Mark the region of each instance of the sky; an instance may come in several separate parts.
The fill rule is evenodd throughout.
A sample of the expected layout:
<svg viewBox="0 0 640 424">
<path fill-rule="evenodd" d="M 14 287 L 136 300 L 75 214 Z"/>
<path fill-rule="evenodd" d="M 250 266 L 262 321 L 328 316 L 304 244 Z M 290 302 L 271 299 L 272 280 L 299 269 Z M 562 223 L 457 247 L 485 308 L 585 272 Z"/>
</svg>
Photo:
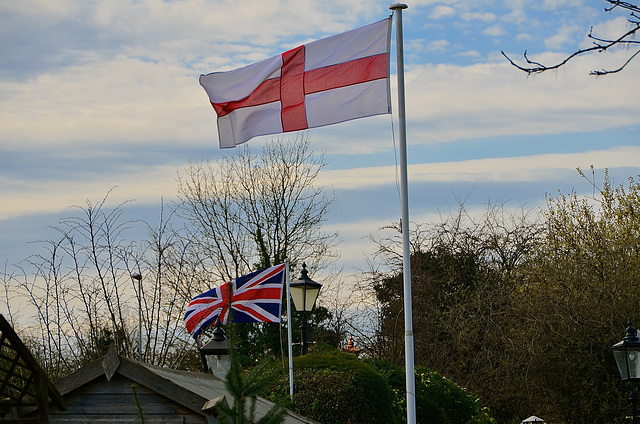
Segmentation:
<svg viewBox="0 0 640 424">
<path fill-rule="evenodd" d="M 78 213 L 72 206 L 100 202 L 111 188 L 108 206 L 131 200 L 126 207 L 130 218 L 158 222 L 161 203 L 177 199 L 177 176 L 191 160 L 208 159 L 214 161 L 231 153 L 218 147 L 215 114 L 198 82 L 200 74 L 234 69 L 267 58 L 307 42 L 372 23 L 388 16 L 390 3 L 373 0 L 232 0 L 56 0 L 0 1 L 0 266 L 11 268 L 27 256 L 43 252 L 34 241 L 48 239 L 59 219 Z M 519 62 L 525 49 L 531 59 L 551 65 L 580 48 L 589 47 L 588 31 L 605 38 L 623 32 L 628 14 L 622 11 L 604 12 L 606 2 L 598 0 L 410 0 L 403 12 L 410 220 L 416 223 L 435 222 L 464 199 L 469 211 L 483 211 L 488 202 L 507 202 L 508 207 L 545 207 L 545 196 L 571 192 L 591 193 L 592 188 L 575 170 L 593 167 L 600 182 L 607 167 L 615 186 L 640 173 L 640 79 L 640 60 L 630 63 L 624 72 L 604 77 L 589 76 L 589 71 L 620 66 L 633 52 L 621 49 L 577 57 L 559 70 L 531 77 L 509 65 L 500 50 Z M 340 259 L 346 278 L 365 266 L 374 248 L 366 237 L 400 218 L 397 147 L 396 67 L 392 65 L 393 114 L 362 119 L 308 131 L 313 151 L 325 154 L 329 164 L 317 182 L 335 191 L 337 198 L 324 229 L 341 232 Z M 248 141 L 257 152 L 270 136 Z"/>
</svg>

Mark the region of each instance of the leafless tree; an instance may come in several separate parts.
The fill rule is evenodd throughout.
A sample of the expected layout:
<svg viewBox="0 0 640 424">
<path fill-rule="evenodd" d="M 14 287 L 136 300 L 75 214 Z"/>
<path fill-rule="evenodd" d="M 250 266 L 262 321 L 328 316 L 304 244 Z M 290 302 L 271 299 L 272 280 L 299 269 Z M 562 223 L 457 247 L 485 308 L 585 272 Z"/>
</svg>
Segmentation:
<svg viewBox="0 0 640 424">
<path fill-rule="evenodd" d="M 123 220 L 124 204 L 108 207 L 108 194 L 99 203 L 87 202 L 85 207 L 78 207 L 79 214 L 61 220 L 56 228 L 59 238 L 42 242 L 44 253 L 33 255 L 11 269 L 6 267 L 1 276 L 5 295 L 5 308 L 10 314 L 10 319 L 22 329 L 26 341 L 51 376 L 57 378 L 104 354 L 111 344 L 115 344 L 122 354 L 136 359 L 141 352 L 143 361 L 160 365 L 175 367 L 182 361 L 190 344 L 182 320 L 190 286 L 198 277 L 197 265 L 187 263 L 184 254 L 186 247 L 173 231 L 163 216 L 157 228 L 149 226 L 150 239 L 136 244 L 126 239 L 135 222 Z M 131 277 L 135 271 L 143 276 L 139 283 Z M 139 344 L 139 334 L 143 335 L 143 343 Z"/>
<path fill-rule="evenodd" d="M 232 279 L 247 272 L 266 261 L 276 263 L 288 257 L 293 264 L 304 259 L 314 271 L 333 260 L 332 248 L 337 242 L 337 233 L 323 234 L 321 227 L 334 197 L 314 185 L 315 178 L 326 165 L 325 159 L 310 152 L 308 138 L 300 136 L 291 142 L 274 141 L 268 144 L 261 155 L 254 155 L 246 148 L 214 164 L 208 162 L 190 165 L 185 179 L 179 181 L 180 203 L 176 213 L 186 219 L 187 225 L 176 230 L 171 223 L 177 219 L 175 213 L 165 214 L 163 205 L 159 224 L 153 225 L 124 219 L 125 202 L 114 207 L 109 205 L 109 192 L 101 201 L 76 208 L 80 213 L 61 220 L 55 229 L 59 237 L 40 243 L 45 252 L 31 256 L 12 268 L 5 266 L 0 276 L 3 285 L 4 307 L 12 321 L 20 325 L 31 347 L 49 373 L 55 378 L 67 374 L 104 353 L 114 343 L 123 355 L 161 366 L 188 368 L 195 357 L 192 342 L 183 323 L 185 309 L 191 299 L 216 281 Z M 131 235 L 139 233 L 146 226 L 148 236 L 132 242 Z"/>
<path fill-rule="evenodd" d="M 519 65 L 505 54 L 502 50 L 502 55 L 515 67 L 529 74 L 537 74 L 562 67 L 570 60 L 582 54 L 593 52 L 604 52 L 614 47 L 625 47 L 630 50 L 630 57 L 618 68 L 612 69 L 592 70 L 589 75 L 601 76 L 621 72 L 640 52 L 640 41 L 634 39 L 635 34 L 640 28 L 640 7 L 632 3 L 615 0 L 603 0 L 611 6 L 604 8 L 605 12 L 610 12 L 616 9 L 624 9 L 630 12 L 630 16 L 627 20 L 631 27 L 624 32 L 621 32 L 616 38 L 600 37 L 593 34 L 593 27 L 589 30 L 588 38 L 593 40 L 593 46 L 583 49 L 578 50 L 573 53 L 560 62 L 554 65 L 545 65 L 536 61 L 530 60 L 525 49 L 523 56 L 527 65 Z"/>
<path fill-rule="evenodd" d="M 252 271 L 258 263 L 270 262 L 274 264 L 283 262 L 286 257 L 294 264 L 302 260 L 306 261 L 310 269 L 318 270 L 336 257 L 332 250 L 337 242 L 338 233 L 324 233 L 321 227 L 326 220 L 329 207 L 335 199 L 335 195 L 314 184 L 317 176 L 326 165 L 325 158 L 310 151 L 310 141 L 306 135 L 299 135 L 292 140 L 275 139 L 265 145 L 261 155 L 254 154 L 246 144 L 230 155 L 213 163 L 208 161 L 191 162 L 179 180 L 177 214 L 186 221 L 186 238 L 191 241 L 192 252 L 209 272 L 213 281 L 227 281 Z"/>
</svg>

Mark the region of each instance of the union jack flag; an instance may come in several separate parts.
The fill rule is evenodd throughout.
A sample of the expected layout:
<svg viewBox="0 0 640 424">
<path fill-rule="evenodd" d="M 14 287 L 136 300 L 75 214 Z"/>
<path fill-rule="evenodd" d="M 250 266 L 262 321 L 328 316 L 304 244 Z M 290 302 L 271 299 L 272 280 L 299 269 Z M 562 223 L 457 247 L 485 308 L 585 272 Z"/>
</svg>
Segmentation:
<svg viewBox="0 0 640 424">
<path fill-rule="evenodd" d="M 218 316 L 224 325 L 228 322 L 230 313 L 233 322 L 241 323 L 260 322 L 280 322 L 281 301 L 285 264 L 281 264 L 273 267 L 251 273 L 212 289 L 195 297 L 188 305 L 184 320 L 187 329 L 193 338 L 197 340 L 201 332 L 215 323 Z"/>
</svg>

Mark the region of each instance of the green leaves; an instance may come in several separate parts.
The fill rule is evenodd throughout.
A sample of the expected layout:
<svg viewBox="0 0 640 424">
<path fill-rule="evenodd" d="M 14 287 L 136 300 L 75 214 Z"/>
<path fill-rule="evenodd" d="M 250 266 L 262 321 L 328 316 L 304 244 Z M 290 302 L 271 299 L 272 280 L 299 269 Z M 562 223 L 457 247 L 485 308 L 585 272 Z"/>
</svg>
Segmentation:
<svg viewBox="0 0 640 424">
<path fill-rule="evenodd" d="M 286 410 L 277 405 L 270 409 L 261 417 L 256 422 L 256 398 L 273 379 L 274 375 L 274 371 L 269 367 L 269 363 L 265 361 L 254 367 L 249 372 L 243 373 L 241 367 L 238 362 L 233 348 L 230 352 L 232 363 L 231 368 L 227 376 L 226 385 L 227 388 L 234 398 L 233 404 L 229 406 L 221 404 L 217 407 L 220 409 L 222 422 L 226 424 L 278 424 L 283 422 Z"/>
<path fill-rule="evenodd" d="M 427 366 L 477 394 L 501 422 L 518 422 L 535 412 L 550 422 L 580 423 L 585 422 L 619 423 L 627 411 L 627 401 L 609 347 L 621 339 L 628 318 L 640 320 L 640 183 L 633 178 L 615 187 L 605 173 L 602 182 L 581 173 L 593 190 L 587 197 L 576 191 L 549 197 L 540 218 L 525 209 L 519 215 L 503 205 L 490 205 L 482 218 L 472 218 L 462 209 L 436 225 L 418 227 L 412 241 L 412 270 L 415 354 L 416 364 Z M 398 365 L 402 362 L 402 295 L 401 276 L 397 268 L 373 283 L 383 312 L 381 334 L 386 343 L 385 357 Z M 386 254 L 393 251 L 393 244 L 382 241 L 379 251 Z"/>
</svg>

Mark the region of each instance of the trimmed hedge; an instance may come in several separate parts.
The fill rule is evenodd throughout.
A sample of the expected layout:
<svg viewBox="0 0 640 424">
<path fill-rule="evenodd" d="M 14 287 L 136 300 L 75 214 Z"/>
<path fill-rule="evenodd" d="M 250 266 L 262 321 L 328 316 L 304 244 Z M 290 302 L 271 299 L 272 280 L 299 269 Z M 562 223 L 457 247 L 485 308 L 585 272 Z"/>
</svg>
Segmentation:
<svg viewBox="0 0 640 424">
<path fill-rule="evenodd" d="M 324 424 L 360 424 L 380 423 L 401 424 L 406 422 L 405 368 L 383 362 L 356 359 L 354 355 L 333 351 L 323 351 L 294 358 L 294 404 L 290 403 L 288 371 L 282 369 L 281 363 L 272 363 L 272 371 L 276 371 L 271 384 L 267 385 L 261 396 Z M 417 422 L 421 424 L 497 424 L 481 406 L 479 399 L 449 380 L 421 366 L 416 366 L 416 410 Z"/>
<path fill-rule="evenodd" d="M 427 424 L 495 424 L 498 422 L 489 416 L 487 410 L 481 407 L 480 400 L 453 382 L 422 366 L 415 366 L 416 378 L 416 415 L 418 423 Z M 406 403 L 405 368 L 384 362 L 371 361 L 372 365 L 384 376 L 390 385 L 394 394 L 394 411 L 399 422 L 406 422 Z"/>
<path fill-rule="evenodd" d="M 379 372 L 353 355 L 336 351 L 332 352 L 313 353 L 294 358 L 294 374 L 295 402 L 292 406 L 289 399 L 289 382 L 287 372 L 281 372 L 271 385 L 267 386 L 262 396 L 274 402 L 278 402 L 300 414 L 324 424 L 338 423 L 343 424 L 350 420 L 351 424 L 366 423 L 394 423 L 394 415 L 391 409 L 393 394 L 388 384 Z"/>
</svg>

